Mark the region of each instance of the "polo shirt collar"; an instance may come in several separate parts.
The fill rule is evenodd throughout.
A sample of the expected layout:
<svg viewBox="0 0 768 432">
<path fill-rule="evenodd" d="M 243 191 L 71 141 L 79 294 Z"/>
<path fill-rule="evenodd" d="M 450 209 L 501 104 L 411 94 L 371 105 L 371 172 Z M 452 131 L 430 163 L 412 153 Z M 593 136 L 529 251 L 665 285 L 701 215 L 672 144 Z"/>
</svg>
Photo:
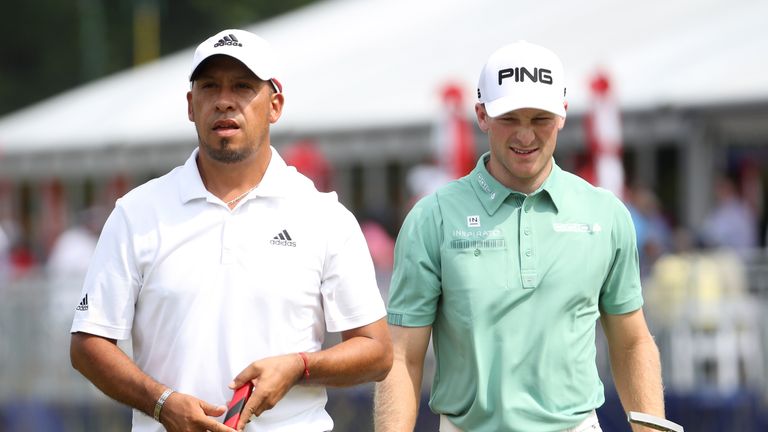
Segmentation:
<svg viewBox="0 0 768 432">
<path fill-rule="evenodd" d="M 475 168 L 470 175 L 470 183 L 476 195 L 488 213 L 492 216 L 510 195 L 521 193 L 508 188 L 495 179 L 487 170 L 486 163 L 490 156 L 490 151 L 481 156 Z M 540 188 L 530 195 L 542 193 L 550 198 L 556 212 L 563 198 L 562 177 L 562 171 L 557 164 L 553 161 L 552 171 Z"/>
<path fill-rule="evenodd" d="M 270 146 L 272 155 L 268 166 L 260 183 L 253 193 L 253 196 L 272 197 L 284 196 L 291 190 L 295 184 L 288 175 L 289 171 L 287 165 L 274 147 Z"/>
<path fill-rule="evenodd" d="M 565 198 L 564 179 L 563 181 L 564 174 L 563 170 L 558 166 L 553 159 L 552 169 L 548 177 L 536 193 L 542 191 L 546 193 L 554 207 L 555 212 L 559 212 Z"/>
<path fill-rule="evenodd" d="M 470 183 L 476 195 L 486 210 L 490 215 L 494 214 L 509 195 L 513 193 L 512 189 L 507 188 L 495 179 L 487 170 L 486 163 L 490 156 L 490 151 L 481 156 L 475 168 L 470 175 Z"/>
<path fill-rule="evenodd" d="M 259 185 L 246 199 L 253 196 L 260 196 L 264 197 L 273 196 L 283 196 L 288 190 L 289 183 L 285 175 L 287 171 L 287 165 L 282 158 L 274 148 L 270 146 L 272 154 L 268 167 Z M 186 203 L 195 199 L 203 199 L 212 198 L 212 194 L 205 188 L 197 166 L 196 160 L 199 153 L 199 147 L 194 149 L 192 153 L 185 163 L 181 168 L 179 186 L 179 192 L 182 203 Z"/>
<path fill-rule="evenodd" d="M 195 199 L 205 199 L 209 194 L 203 183 L 196 164 L 196 159 L 200 148 L 195 148 L 190 156 L 180 170 L 179 180 L 178 184 L 180 197 L 183 204 Z"/>
</svg>

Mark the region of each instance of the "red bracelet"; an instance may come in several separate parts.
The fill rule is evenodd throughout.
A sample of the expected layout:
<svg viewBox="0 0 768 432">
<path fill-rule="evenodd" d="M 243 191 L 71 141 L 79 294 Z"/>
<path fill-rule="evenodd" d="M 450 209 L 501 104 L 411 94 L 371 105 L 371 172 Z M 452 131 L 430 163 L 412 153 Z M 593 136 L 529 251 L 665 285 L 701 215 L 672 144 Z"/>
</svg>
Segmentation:
<svg viewBox="0 0 768 432">
<path fill-rule="evenodd" d="M 307 380 L 309 379 L 310 373 L 308 366 L 308 361 L 307 356 L 305 352 L 300 352 L 298 353 L 302 360 L 304 365 L 304 379 Z"/>
</svg>

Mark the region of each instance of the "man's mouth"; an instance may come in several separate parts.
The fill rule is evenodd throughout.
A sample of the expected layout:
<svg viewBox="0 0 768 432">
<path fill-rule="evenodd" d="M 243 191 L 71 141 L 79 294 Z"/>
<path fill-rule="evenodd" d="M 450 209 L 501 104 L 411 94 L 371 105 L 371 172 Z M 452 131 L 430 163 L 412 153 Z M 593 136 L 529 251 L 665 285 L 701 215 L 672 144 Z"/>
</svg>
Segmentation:
<svg viewBox="0 0 768 432">
<path fill-rule="evenodd" d="M 215 131 L 222 130 L 239 129 L 239 126 L 236 121 L 230 119 L 227 119 L 223 120 L 219 120 L 214 123 L 212 129 Z"/>
<path fill-rule="evenodd" d="M 536 148 L 527 150 L 520 149 L 512 147 L 510 147 L 513 152 L 517 154 L 523 155 L 527 155 L 532 153 L 536 151 L 537 150 Z"/>
</svg>

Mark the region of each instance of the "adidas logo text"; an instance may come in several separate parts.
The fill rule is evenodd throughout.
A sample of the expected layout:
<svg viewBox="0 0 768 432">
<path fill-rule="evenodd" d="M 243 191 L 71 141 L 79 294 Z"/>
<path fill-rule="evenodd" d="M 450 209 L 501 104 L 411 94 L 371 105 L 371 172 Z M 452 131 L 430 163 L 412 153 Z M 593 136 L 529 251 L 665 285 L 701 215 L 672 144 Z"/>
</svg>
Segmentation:
<svg viewBox="0 0 768 432">
<path fill-rule="evenodd" d="M 83 299 L 82 299 L 80 303 L 76 308 L 77 311 L 87 311 L 88 309 L 88 296 L 87 293 Z"/>
<path fill-rule="evenodd" d="M 291 236 L 288 234 L 287 230 L 284 229 L 273 238 L 270 242 L 271 245 L 283 246 L 296 247 L 296 242 L 292 240 Z"/>
<path fill-rule="evenodd" d="M 241 47 L 243 46 L 233 34 L 228 35 L 230 36 L 226 36 L 218 41 L 214 46 L 215 49 L 215 47 L 224 46 L 236 46 Z"/>
</svg>

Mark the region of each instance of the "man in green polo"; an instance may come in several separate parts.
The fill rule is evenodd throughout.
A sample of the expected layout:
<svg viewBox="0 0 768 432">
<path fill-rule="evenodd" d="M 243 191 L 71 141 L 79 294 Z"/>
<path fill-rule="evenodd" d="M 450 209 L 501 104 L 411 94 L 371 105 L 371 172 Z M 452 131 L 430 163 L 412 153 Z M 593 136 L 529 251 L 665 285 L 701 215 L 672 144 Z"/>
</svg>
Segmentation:
<svg viewBox="0 0 768 432">
<path fill-rule="evenodd" d="M 603 387 L 596 368 L 595 325 L 600 320 L 606 334 L 614 378 L 624 409 L 664 416 L 659 354 L 644 319 L 634 227 L 627 209 L 611 192 L 597 188 L 556 166 L 553 157 L 558 132 L 564 125 L 566 114 L 564 74 L 560 60 L 550 50 L 524 41 L 504 46 L 490 56 L 480 75 L 476 111 L 479 126 L 488 136 L 490 151 L 482 156 L 473 172 L 418 202 L 407 217 L 397 239 L 395 266 L 388 305 L 388 319 L 395 346 L 395 362 L 387 379 L 376 386 L 375 419 L 377 432 L 412 431 L 417 417 L 425 351 L 432 335 L 436 366 L 429 407 L 440 416 L 440 432 L 523 432 L 600 431 L 595 409 L 604 403 Z"/>
</svg>

